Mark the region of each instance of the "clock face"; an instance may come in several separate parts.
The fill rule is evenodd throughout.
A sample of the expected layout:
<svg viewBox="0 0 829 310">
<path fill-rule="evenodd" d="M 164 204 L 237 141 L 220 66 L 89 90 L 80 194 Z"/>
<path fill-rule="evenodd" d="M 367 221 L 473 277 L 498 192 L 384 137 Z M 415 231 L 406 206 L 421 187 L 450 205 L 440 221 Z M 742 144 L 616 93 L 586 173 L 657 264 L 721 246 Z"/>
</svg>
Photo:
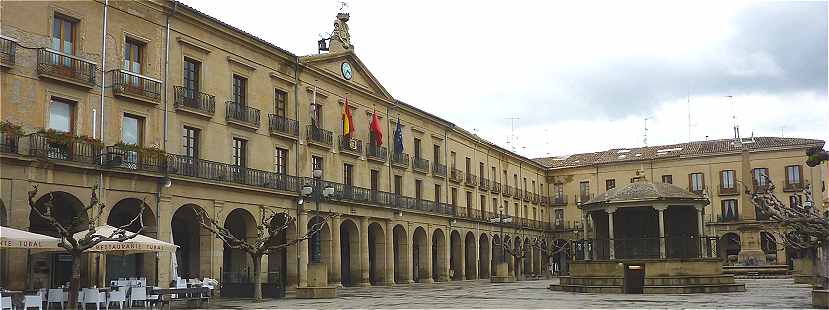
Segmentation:
<svg viewBox="0 0 829 310">
<path fill-rule="evenodd" d="M 347 80 L 351 80 L 352 76 L 352 69 L 349 63 L 345 62 L 343 62 L 341 66 L 342 73 L 343 77 Z"/>
</svg>

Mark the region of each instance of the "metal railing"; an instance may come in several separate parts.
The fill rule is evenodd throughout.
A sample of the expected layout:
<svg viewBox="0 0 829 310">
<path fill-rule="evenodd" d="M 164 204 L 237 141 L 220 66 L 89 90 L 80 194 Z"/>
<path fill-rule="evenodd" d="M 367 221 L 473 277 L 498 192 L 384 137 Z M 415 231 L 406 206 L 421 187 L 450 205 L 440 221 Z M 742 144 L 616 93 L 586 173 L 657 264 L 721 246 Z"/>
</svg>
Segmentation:
<svg viewBox="0 0 829 310">
<path fill-rule="evenodd" d="M 333 146 L 333 133 L 330 131 L 310 125 L 306 126 L 306 137 L 309 142 L 316 143 L 325 146 L 329 147 Z"/>
<path fill-rule="evenodd" d="M 8 153 L 17 154 L 19 149 L 19 141 L 20 135 L 14 133 L 0 132 L 0 152 L 4 153 Z"/>
<path fill-rule="evenodd" d="M 539 195 L 535 193 L 531 193 L 531 202 L 534 204 L 538 204 L 539 202 Z"/>
<path fill-rule="evenodd" d="M 469 173 L 466 173 L 464 183 L 465 185 L 475 187 L 473 186 L 477 186 L 477 176 L 473 174 Z"/>
<path fill-rule="evenodd" d="M 511 197 L 513 193 L 513 187 L 509 185 L 505 185 L 503 188 L 502 195 L 505 197 Z"/>
<path fill-rule="evenodd" d="M 0 36 L 0 65 L 8 66 L 10 67 L 15 65 L 16 49 L 17 43 L 11 40 L 4 38 Z"/>
<path fill-rule="evenodd" d="M 428 173 L 429 169 L 429 160 L 415 157 L 412 161 L 412 165 L 414 170 L 417 171 L 424 173 Z"/>
<path fill-rule="evenodd" d="M 207 114 L 212 115 L 215 113 L 215 96 L 200 92 L 180 86 L 175 86 L 174 89 L 175 96 L 174 101 L 174 107 L 177 109 L 185 109 Z"/>
<path fill-rule="evenodd" d="M 786 181 L 783 187 L 783 191 L 789 192 L 792 191 L 802 191 L 804 187 L 804 186 L 803 182 L 793 183 L 788 183 L 788 181 Z"/>
<path fill-rule="evenodd" d="M 166 155 L 162 152 L 151 152 L 140 150 L 136 150 L 116 145 L 106 147 L 106 152 L 103 160 L 99 161 L 104 167 L 111 168 L 118 168 L 159 173 L 165 172 L 166 166 Z"/>
<path fill-rule="evenodd" d="M 226 120 L 231 121 L 236 121 L 248 124 L 254 126 L 258 128 L 260 125 L 260 110 L 233 101 L 226 101 Z"/>
<path fill-rule="evenodd" d="M 38 61 L 37 72 L 41 75 L 46 75 L 75 82 L 86 85 L 90 87 L 94 86 L 96 81 L 97 65 L 91 61 L 85 60 L 75 56 L 62 53 L 41 47 L 38 51 Z"/>
<path fill-rule="evenodd" d="M 368 158 L 380 161 L 385 162 L 387 158 L 387 150 L 385 147 L 379 146 L 374 143 L 369 143 L 367 146 L 366 154 L 367 158 Z"/>
<path fill-rule="evenodd" d="M 114 95 L 131 96 L 157 102 L 160 100 L 161 96 L 162 82 L 142 75 L 124 70 L 117 69 L 110 71 L 112 79 L 112 90 Z"/>
<path fill-rule="evenodd" d="M 532 193 L 526 190 L 524 190 L 523 193 L 523 200 L 526 202 L 530 202 L 532 198 Z"/>
<path fill-rule="evenodd" d="M 523 190 L 517 187 L 516 186 L 513 190 L 513 195 L 512 197 L 517 200 L 521 200 L 523 195 Z"/>
<path fill-rule="evenodd" d="M 585 203 L 592 199 L 594 196 L 594 194 L 590 193 L 581 193 L 576 197 L 580 200 L 577 201 L 577 203 Z"/>
<path fill-rule="evenodd" d="M 736 187 L 726 188 L 724 188 L 720 187 L 718 193 L 719 191 L 719 195 L 734 195 L 738 194 L 738 191 Z"/>
<path fill-rule="evenodd" d="M 542 206 L 547 206 L 549 203 L 550 198 L 549 196 L 539 195 L 539 204 Z"/>
<path fill-rule="evenodd" d="M 491 191 L 493 194 L 497 194 L 501 193 L 501 189 L 502 189 L 501 183 L 497 182 L 492 182 Z"/>
<path fill-rule="evenodd" d="M 615 259 L 655 259 L 660 258 L 660 245 L 663 241 L 665 245 L 665 259 L 713 258 L 718 257 L 719 250 L 717 237 L 705 237 L 691 236 L 677 237 L 669 236 L 664 238 L 656 237 L 630 238 L 600 239 L 585 239 L 572 241 L 571 247 L 574 260 L 583 260 L 587 259 L 604 260 L 610 259 L 610 250 L 612 245 Z"/>
<path fill-rule="evenodd" d="M 170 174 L 226 182 L 235 183 L 285 191 L 298 192 L 299 189 L 297 177 L 288 175 L 254 169 L 223 163 L 211 161 L 180 155 L 174 155 L 170 154 L 167 159 L 167 170 Z"/>
<path fill-rule="evenodd" d="M 338 141 L 340 151 L 353 153 L 354 154 L 362 154 L 363 148 L 362 140 L 340 135 Z"/>
<path fill-rule="evenodd" d="M 32 156 L 50 159 L 70 161 L 88 164 L 95 164 L 99 154 L 101 154 L 101 147 L 94 143 L 79 140 L 61 141 L 47 137 L 47 135 L 39 133 L 29 135 L 30 156 Z"/>
<path fill-rule="evenodd" d="M 405 153 L 393 152 L 391 158 L 391 164 L 398 167 L 407 168 L 409 165 L 410 160 L 409 159 L 409 154 Z"/>
<path fill-rule="evenodd" d="M 432 164 L 432 174 L 435 176 L 441 177 L 445 178 L 447 175 L 447 166 L 436 162 L 435 162 L 433 163 Z"/>
<path fill-rule="evenodd" d="M 482 191 L 489 191 L 491 186 L 490 180 L 482 177 L 480 179 L 479 185 L 479 189 Z"/>
<path fill-rule="evenodd" d="M 453 182 L 459 183 L 463 182 L 464 178 L 463 172 L 460 170 L 455 168 L 451 168 L 449 172 L 449 180 Z"/>
<path fill-rule="evenodd" d="M 550 205 L 553 206 L 566 206 L 568 203 L 567 195 L 562 193 L 561 194 L 557 194 L 554 196 L 550 197 Z"/>
<path fill-rule="evenodd" d="M 271 133 L 276 134 L 283 134 L 295 138 L 299 136 L 299 125 L 298 121 L 273 114 L 269 114 L 269 129 Z"/>
</svg>

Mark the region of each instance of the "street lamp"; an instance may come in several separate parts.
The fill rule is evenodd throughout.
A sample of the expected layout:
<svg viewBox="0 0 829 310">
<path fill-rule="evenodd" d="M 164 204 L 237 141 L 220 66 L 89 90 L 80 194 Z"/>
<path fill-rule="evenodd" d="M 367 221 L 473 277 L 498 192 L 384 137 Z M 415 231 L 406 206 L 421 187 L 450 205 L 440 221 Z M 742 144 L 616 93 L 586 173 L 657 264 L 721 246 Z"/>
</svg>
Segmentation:
<svg viewBox="0 0 829 310">
<path fill-rule="evenodd" d="M 311 185 L 305 185 L 302 189 L 302 197 L 309 197 L 313 199 L 315 203 L 315 221 L 320 221 L 320 200 L 323 198 L 328 198 L 334 195 L 334 188 L 330 186 L 322 187 L 321 176 L 322 178 L 322 170 L 318 169 L 313 169 L 313 179 Z M 321 263 L 321 244 L 319 231 L 313 232 L 312 243 L 311 263 Z M 304 201 L 300 198 L 300 205 Z"/>
<path fill-rule="evenodd" d="M 502 248 L 500 260 L 502 263 L 506 262 L 505 252 L 504 229 L 504 224 L 512 222 L 512 217 L 504 218 L 503 211 L 503 207 L 499 207 L 499 213 L 498 217 L 490 219 L 490 222 L 499 224 L 500 233 L 500 243 Z"/>
</svg>

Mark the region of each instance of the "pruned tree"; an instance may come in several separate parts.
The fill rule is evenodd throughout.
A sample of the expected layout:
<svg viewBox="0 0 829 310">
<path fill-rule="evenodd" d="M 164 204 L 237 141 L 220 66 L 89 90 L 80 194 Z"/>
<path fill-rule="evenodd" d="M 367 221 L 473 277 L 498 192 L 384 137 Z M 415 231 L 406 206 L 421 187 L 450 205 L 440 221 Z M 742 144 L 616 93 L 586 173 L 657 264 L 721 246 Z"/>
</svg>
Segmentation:
<svg viewBox="0 0 829 310">
<path fill-rule="evenodd" d="M 529 243 L 521 242 L 519 248 L 515 249 L 509 237 L 502 236 L 502 238 L 495 242 L 495 246 L 501 248 L 505 256 L 509 256 L 515 260 L 522 261 L 529 255 L 531 255 L 533 249 L 539 249 L 543 254 L 552 253 L 558 253 L 544 247 L 542 238 L 534 238 Z"/>
<path fill-rule="evenodd" d="M 113 231 L 104 235 L 96 233 L 96 225 L 100 220 L 106 207 L 104 203 L 100 202 L 97 196 L 98 185 L 93 186 L 89 204 L 85 206 L 70 219 L 62 221 L 55 216 L 55 201 L 52 193 L 48 193 L 48 199 L 43 203 L 43 207 L 38 207 L 34 199 L 37 195 L 38 189 L 37 185 L 33 185 L 33 189 L 28 194 L 28 202 L 31 209 L 35 214 L 53 228 L 61 240 L 58 245 L 62 248 L 71 256 L 72 262 L 71 278 L 68 295 L 68 309 L 76 309 L 77 305 L 78 292 L 80 287 L 81 259 L 82 254 L 102 242 L 110 241 L 121 242 L 134 238 L 144 230 L 143 215 L 146 204 L 143 199 L 138 214 L 126 224 L 118 227 Z M 139 228 L 134 232 L 127 231 L 127 227 L 131 227 L 137 223 Z M 85 230 L 85 234 L 76 234 Z"/>
<path fill-rule="evenodd" d="M 328 219 L 337 215 L 329 211 L 327 216 L 320 218 L 312 223 L 306 234 L 295 239 L 289 240 L 280 238 L 280 233 L 285 232 L 297 220 L 284 211 L 277 212 L 270 210 L 262 210 L 261 222 L 256 226 L 257 234 L 255 239 L 249 240 L 243 236 L 236 236 L 216 219 L 208 214 L 204 210 L 193 208 L 199 219 L 201 225 L 230 248 L 242 250 L 252 258 L 254 273 L 254 299 L 258 301 L 262 299 L 261 259 L 264 255 L 268 255 L 311 238 L 321 231 Z"/>
<path fill-rule="evenodd" d="M 808 156 L 807 163 L 808 166 L 813 167 L 818 166 L 821 162 L 825 161 L 829 161 L 829 152 L 818 147 L 814 147 L 807 150 L 806 155 Z"/>
</svg>

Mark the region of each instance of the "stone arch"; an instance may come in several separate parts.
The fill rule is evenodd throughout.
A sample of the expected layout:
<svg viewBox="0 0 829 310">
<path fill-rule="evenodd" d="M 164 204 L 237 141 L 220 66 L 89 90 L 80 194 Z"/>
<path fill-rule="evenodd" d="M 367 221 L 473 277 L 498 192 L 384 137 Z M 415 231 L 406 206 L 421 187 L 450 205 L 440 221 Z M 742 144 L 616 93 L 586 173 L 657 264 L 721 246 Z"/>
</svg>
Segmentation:
<svg viewBox="0 0 829 310">
<path fill-rule="evenodd" d="M 156 283 L 156 262 L 154 253 L 142 253 L 144 254 L 120 255 L 106 255 L 105 262 L 106 274 L 105 283 L 119 278 L 138 277 L 146 277 L 149 283 Z M 118 227 L 130 224 L 129 222 L 136 217 L 143 203 L 144 207 L 141 218 L 144 226 L 140 234 L 153 238 L 158 238 L 156 218 L 150 207 L 145 201 L 135 198 L 124 198 L 114 205 L 110 210 L 107 219 L 107 225 Z M 125 229 L 136 233 L 141 227 L 140 223 L 134 222 Z"/>
<path fill-rule="evenodd" d="M 456 230 L 452 230 L 450 234 L 450 276 L 451 280 L 463 280 L 465 268 L 463 268 L 464 262 L 463 257 L 464 245 L 464 240 L 462 240 L 460 233 Z"/>
<path fill-rule="evenodd" d="M 266 283 L 280 283 L 284 287 L 296 287 L 298 280 L 298 272 L 297 264 L 291 258 L 297 258 L 297 246 L 284 246 L 268 255 L 267 278 Z M 288 221 L 287 228 L 277 234 L 277 244 L 284 245 L 297 239 L 297 229 L 296 224 L 292 217 L 284 213 L 276 216 L 272 220 L 276 226 L 284 226 L 286 221 Z"/>
<path fill-rule="evenodd" d="M 313 225 L 319 222 L 322 222 L 322 226 L 319 232 L 318 240 L 314 237 L 318 236 L 311 236 L 306 243 L 309 257 L 309 262 L 313 262 L 314 256 L 314 247 L 316 242 L 320 243 L 320 256 L 319 258 L 320 262 L 330 267 L 332 264 L 332 257 L 331 253 L 332 247 L 332 236 L 330 228 L 324 217 L 320 216 L 313 216 L 308 221 L 306 227 L 309 232 L 311 231 Z"/>
<path fill-rule="evenodd" d="M 241 249 L 235 249 L 223 243 L 222 281 L 226 283 L 252 283 L 253 275 L 253 263 L 252 258 L 246 252 Z M 241 240 L 250 240 L 257 237 L 257 223 L 253 215 L 245 209 L 241 208 L 236 208 L 227 214 L 223 225 L 225 229 L 229 230 L 232 235 Z"/>
<path fill-rule="evenodd" d="M 490 276 L 496 275 L 497 267 L 498 263 L 506 261 L 506 257 L 503 255 L 507 254 L 503 251 L 501 240 L 501 236 L 497 234 L 493 234 L 491 243 L 492 251 L 492 255 L 490 267 Z"/>
<path fill-rule="evenodd" d="M 414 279 L 415 282 L 432 282 L 430 281 L 424 281 L 428 279 L 431 280 L 432 276 L 428 267 L 430 258 L 429 251 L 430 243 L 426 231 L 423 227 L 418 226 L 414 231 L 413 235 L 412 264 Z"/>
<path fill-rule="evenodd" d="M 513 256 L 514 267 L 513 272 L 514 270 L 514 275 L 516 279 L 521 279 L 521 274 L 522 276 L 524 271 L 523 260 L 526 258 L 519 255 Z M 513 238 L 512 247 L 513 251 L 517 254 L 522 250 L 522 239 L 517 236 Z"/>
<path fill-rule="evenodd" d="M 521 269 L 523 275 L 532 275 L 534 268 L 533 262 L 534 254 L 533 249 L 530 244 L 530 240 L 528 238 L 524 238 L 522 245 L 522 252 L 524 253 L 523 260 L 523 265 Z"/>
<path fill-rule="evenodd" d="M 509 275 L 514 275 L 516 267 L 515 263 L 515 259 L 511 252 L 513 248 L 513 239 L 509 234 L 505 234 L 502 240 L 503 246 L 501 249 L 504 255 L 504 259 L 507 263 L 507 269 Z"/>
<path fill-rule="evenodd" d="M 446 237 L 444 233 L 440 228 L 436 228 L 432 235 L 432 259 L 432 278 L 434 282 L 443 281 L 449 280 L 448 269 L 446 242 Z"/>
<path fill-rule="evenodd" d="M 474 234 L 471 231 L 466 233 L 464 245 L 465 256 L 464 254 L 465 262 L 465 273 L 466 279 L 478 279 L 478 263 L 477 242 Z"/>
<path fill-rule="evenodd" d="M 395 283 L 405 283 L 409 281 L 408 277 L 407 270 L 411 270 L 411 257 L 409 257 L 409 244 L 406 231 L 404 225 L 396 224 L 393 229 L 393 246 L 394 276 L 393 278 Z"/>
<path fill-rule="evenodd" d="M 345 286 L 354 286 L 359 285 L 361 278 L 360 242 L 359 226 L 350 218 L 344 218 L 340 226 L 340 232 L 341 270 L 342 284 Z"/>
<path fill-rule="evenodd" d="M 760 245 L 761 249 L 765 255 L 766 259 L 766 263 L 771 264 L 777 264 L 777 252 L 778 248 L 776 239 L 773 234 L 766 231 L 760 231 Z"/>
<path fill-rule="evenodd" d="M 67 229 L 77 232 L 88 228 L 88 218 L 82 213 L 85 206 L 75 195 L 61 191 L 47 192 L 35 201 L 35 207 L 42 212 L 47 212 L 49 202 L 51 206 L 50 214 L 62 225 Z M 63 285 L 71 280 L 71 255 L 63 253 L 39 253 L 30 255 L 30 284 L 34 287 L 55 287 Z M 39 216 L 34 210 L 29 210 L 29 232 L 59 237 L 59 233 L 55 230 L 53 226 Z M 81 265 L 81 285 L 89 285 L 94 279 L 88 261 L 90 255 L 83 255 Z"/>
<path fill-rule="evenodd" d="M 385 276 L 385 272 L 386 250 L 385 252 L 386 241 L 385 232 L 382 226 L 376 222 L 372 222 L 368 228 L 368 233 L 369 271 L 369 282 L 373 285 L 384 285 Z"/>
<path fill-rule="evenodd" d="M 720 248 L 721 256 L 725 259 L 727 263 L 732 264 L 736 262 L 741 251 L 741 246 L 740 237 L 737 233 L 730 232 L 723 235 L 720 239 Z"/>
<path fill-rule="evenodd" d="M 479 237 L 478 253 L 478 278 L 489 278 L 490 274 L 492 257 L 490 257 L 491 250 L 490 240 L 487 233 L 481 233 Z"/>
<path fill-rule="evenodd" d="M 212 248 L 211 244 L 213 237 L 211 232 L 201 226 L 197 212 L 205 212 L 200 206 L 193 204 L 187 204 L 178 208 L 173 215 L 171 219 L 171 226 L 173 238 L 172 242 L 180 247 L 176 250 L 177 269 L 177 273 L 180 278 L 201 278 L 210 276 L 212 272 L 210 267 L 210 258 L 212 254 Z"/>
</svg>

